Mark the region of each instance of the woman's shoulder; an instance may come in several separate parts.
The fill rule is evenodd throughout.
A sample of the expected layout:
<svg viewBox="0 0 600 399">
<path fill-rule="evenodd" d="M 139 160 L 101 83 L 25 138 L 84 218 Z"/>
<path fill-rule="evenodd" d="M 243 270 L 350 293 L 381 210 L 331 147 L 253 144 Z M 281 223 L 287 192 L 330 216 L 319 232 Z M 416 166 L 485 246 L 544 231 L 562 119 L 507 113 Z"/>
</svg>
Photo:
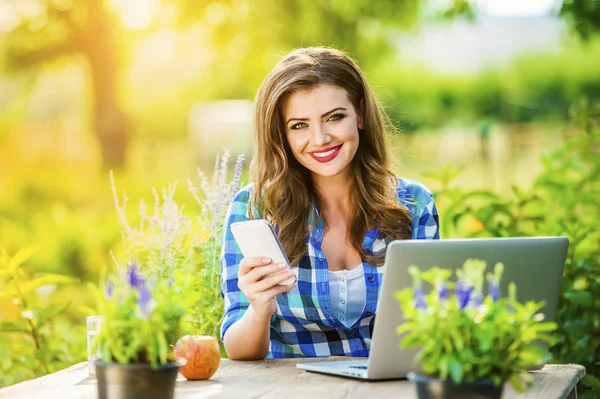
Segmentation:
<svg viewBox="0 0 600 399">
<path fill-rule="evenodd" d="M 247 203 L 248 202 L 254 187 L 254 183 L 250 183 L 240 189 L 239 190 L 234 196 L 233 199 L 234 202 L 238 201 L 239 202 L 243 202 Z"/>
<path fill-rule="evenodd" d="M 252 193 L 253 186 L 252 182 L 237 191 L 234 195 L 229 205 L 229 215 L 235 215 L 249 217 L 249 206 L 251 193 Z"/>
<path fill-rule="evenodd" d="M 397 197 L 398 201 L 407 206 L 415 206 L 424 205 L 431 201 L 432 197 L 431 191 L 423 184 L 415 180 L 403 178 L 399 177 L 396 189 Z"/>
<path fill-rule="evenodd" d="M 424 197 L 428 197 L 432 195 L 430 190 L 426 186 L 420 182 L 415 180 L 397 177 L 398 183 L 396 189 L 398 195 L 410 195 Z"/>
</svg>

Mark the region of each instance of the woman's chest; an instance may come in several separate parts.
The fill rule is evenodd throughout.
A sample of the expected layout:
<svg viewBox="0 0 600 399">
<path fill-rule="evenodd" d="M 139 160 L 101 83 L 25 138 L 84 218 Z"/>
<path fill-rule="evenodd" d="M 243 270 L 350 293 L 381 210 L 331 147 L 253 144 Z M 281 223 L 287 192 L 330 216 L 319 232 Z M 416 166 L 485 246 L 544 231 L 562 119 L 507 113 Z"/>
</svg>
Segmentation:
<svg viewBox="0 0 600 399">
<path fill-rule="evenodd" d="M 338 225 L 328 229 L 324 233 L 321 245 L 321 249 L 325 256 L 330 271 L 347 270 L 352 270 L 361 264 L 362 260 L 360 255 L 350 242 L 347 232 L 346 226 L 342 225 Z"/>
</svg>

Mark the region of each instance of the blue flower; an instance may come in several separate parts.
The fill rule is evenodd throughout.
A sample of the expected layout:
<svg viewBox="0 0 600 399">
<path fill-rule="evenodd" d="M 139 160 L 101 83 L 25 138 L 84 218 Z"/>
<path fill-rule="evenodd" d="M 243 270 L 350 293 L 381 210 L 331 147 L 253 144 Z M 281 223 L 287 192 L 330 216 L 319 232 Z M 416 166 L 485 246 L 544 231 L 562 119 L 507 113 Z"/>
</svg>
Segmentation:
<svg viewBox="0 0 600 399">
<path fill-rule="evenodd" d="M 469 306 L 473 308 L 477 308 L 483 304 L 483 294 L 482 296 L 481 292 L 475 292 L 471 297 L 470 299 Z"/>
<path fill-rule="evenodd" d="M 107 299 L 111 299 L 113 294 L 114 287 L 114 283 L 110 280 L 107 281 L 105 288 L 105 296 Z"/>
<path fill-rule="evenodd" d="M 488 293 L 494 303 L 500 299 L 500 286 L 499 282 L 491 280 L 488 283 Z"/>
<path fill-rule="evenodd" d="M 497 302 L 500 298 L 501 293 L 500 292 L 500 284 L 504 268 L 504 265 L 501 263 L 497 263 L 494 268 L 493 274 L 489 272 L 487 277 L 488 281 L 488 294 L 493 302 Z"/>
<path fill-rule="evenodd" d="M 420 288 L 414 288 L 414 294 L 415 308 L 418 309 L 426 309 L 427 305 L 425 301 L 425 295 L 422 289 Z"/>
<path fill-rule="evenodd" d="M 456 284 L 456 296 L 459 302 L 460 309 L 464 309 L 467 305 L 469 302 L 472 291 L 473 291 L 474 287 L 470 286 L 471 287 L 464 287 L 464 283 L 460 280 L 458 280 Z"/>
<path fill-rule="evenodd" d="M 413 298 L 415 302 L 415 309 L 426 309 L 427 307 L 425 300 L 425 295 L 421 287 L 421 274 L 419 270 L 416 266 L 412 265 L 407 268 L 409 273 L 413 279 Z"/>
<path fill-rule="evenodd" d="M 151 311 L 151 304 L 152 296 L 150 292 L 145 283 L 142 283 L 139 289 L 139 293 L 137 301 L 137 305 L 140 312 L 143 318 L 149 318 Z"/>
<path fill-rule="evenodd" d="M 445 281 L 438 286 L 438 298 L 441 300 L 448 300 L 449 296 L 449 292 L 448 290 Z"/>
<path fill-rule="evenodd" d="M 131 288 L 138 288 L 142 279 L 141 278 L 138 274 L 137 271 L 137 265 L 133 262 L 129 267 L 127 274 L 127 279 L 128 283 Z"/>
</svg>

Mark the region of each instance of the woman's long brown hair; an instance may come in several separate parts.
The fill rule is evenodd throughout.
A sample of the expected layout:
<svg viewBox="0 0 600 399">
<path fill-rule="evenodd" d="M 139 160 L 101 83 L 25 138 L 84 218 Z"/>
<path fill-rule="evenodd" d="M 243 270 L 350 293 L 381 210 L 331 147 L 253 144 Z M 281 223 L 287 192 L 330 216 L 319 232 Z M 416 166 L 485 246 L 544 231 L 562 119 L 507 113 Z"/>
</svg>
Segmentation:
<svg viewBox="0 0 600 399">
<path fill-rule="evenodd" d="M 251 215 L 257 214 L 278 226 L 278 236 L 291 264 L 296 266 L 307 250 L 306 241 L 311 229 L 320 219 L 314 218 L 313 225 L 308 225 L 315 201 L 319 207 L 321 202 L 315 189 L 309 171 L 295 159 L 287 142 L 282 109 L 285 102 L 293 92 L 311 89 L 321 84 L 331 84 L 345 89 L 355 110 L 364 117 L 364 129 L 359 132 L 360 140 L 357 152 L 352 162 L 353 176 L 351 205 L 348 223 L 348 240 L 364 261 L 377 266 L 383 265 L 384 251 L 373 254 L 363 251 L 364 233 L 376 226 L 382 234 L 379 238 L 398 239 L 411 238 L 411 215 L 407 208 L 396 201 L 396 191 L 397 179 L 392 172 L 388 162 L 386 135 L 391 126 L 360 70 L 354 61 L 341 51 L 327 48 L 301 48 L 290 53 L 272 70 L 262 83 L 255 100 L 255 124 L 256 148 L 250 167 L 254 187 L 250 201 Z"/>
</svg>

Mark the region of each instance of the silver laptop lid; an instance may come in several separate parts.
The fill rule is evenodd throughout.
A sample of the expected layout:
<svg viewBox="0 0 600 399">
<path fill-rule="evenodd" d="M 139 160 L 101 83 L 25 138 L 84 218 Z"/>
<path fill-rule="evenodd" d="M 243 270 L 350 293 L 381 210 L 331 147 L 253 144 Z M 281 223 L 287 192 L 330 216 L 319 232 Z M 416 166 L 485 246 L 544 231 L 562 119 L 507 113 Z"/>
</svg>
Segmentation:
<svg viewBox="0 0 600 399">
<path fill-rule="evenodd" d="M 542 310 L 547 321 L 552 321 L 555 314 L 562 275 L 568 247 L 567 237 L 524 237 L 517 238 L 461 239 L 433 240 L 415 240 L 395 241 L 389 244 L 386 255 L 384 279 L 377 311 L 370 353 L 368 369 L 369 378 L 375 379 L 396 378 L 404 376 L 414 368 L 412 360 L 417 350 L 399 350 L 399 343 L 401 338 L 396 332 L 396 328 L 403 321 L 398 302 L 394 296 L 395 292 L 412 285 L 412 280 L 407 270 L 410 265 L 417 265 L 422 271 L 435 266 L 451 269 L 458 269 L 469 258 L 477 258 L 487 262 L 487 272 L 492 270 L 496 262 L 502 262 L 505 267 L 501 286 L 502 296 L 506 296 L 509 282 L 514 281 L 517 285 L 517 299 L 521 302 L 532 300 L 537 301 L 545 301 L 546 305 Z"/>
</svg>

